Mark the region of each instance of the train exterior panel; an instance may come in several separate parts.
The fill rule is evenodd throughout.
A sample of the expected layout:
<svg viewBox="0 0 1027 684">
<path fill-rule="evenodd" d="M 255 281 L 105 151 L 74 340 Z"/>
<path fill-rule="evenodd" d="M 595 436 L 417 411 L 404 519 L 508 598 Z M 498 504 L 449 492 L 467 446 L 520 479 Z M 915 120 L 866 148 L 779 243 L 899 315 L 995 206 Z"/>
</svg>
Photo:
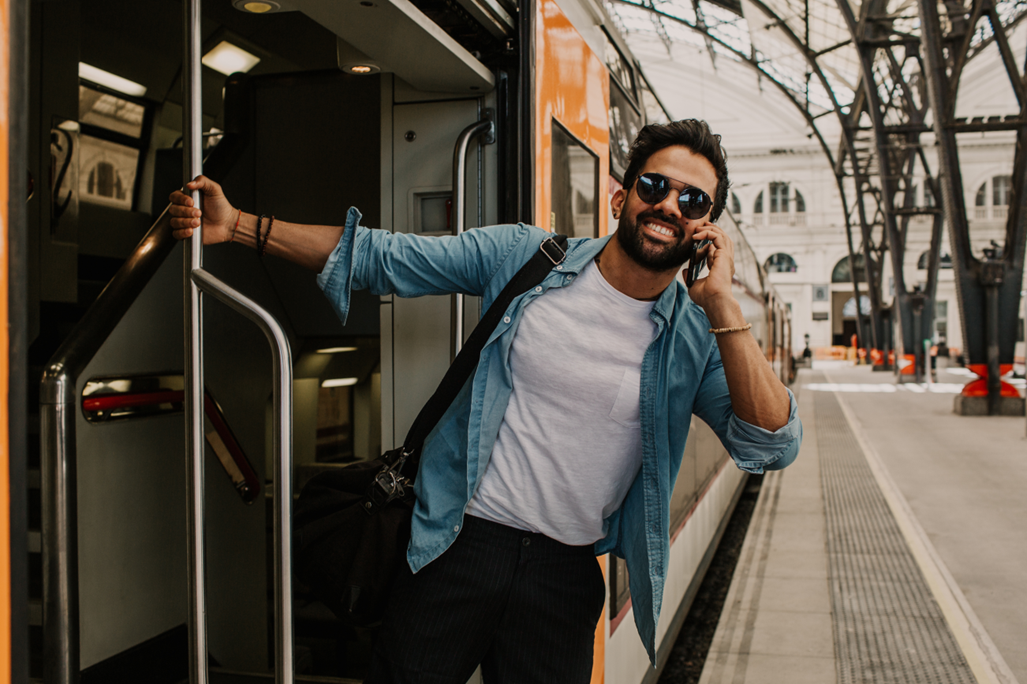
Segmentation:
<svg viewBox="0 0 1027 684">
<path fill-rule="evenodd" d="M 0 681 L 70 684 L 81 677 L 159 680 L 146 666 L 161 663 L 169 682 L 183 679 L 188 658 L 186 482 L 184 475 L 182 250 L 169 235 L 165 198 L 182 183 L 180 7 L 116 0 L 55 0 L 31 5 L 24 0 L 0 0 L 0 50 L 19 43 L 5 32 L 30 35 L 31 67 L 8 54 L 0 71 L 0 231 L 10 247 L 11 206 L 24 213 L 33 259 L 17 249 L 0 254 L 0 275 L 13 253 L 28 285 L 4 274 L 0 307 L 13 301 L 9 328 L 32 344 L 14 364 L 29 369 L 31 417 L 12 410 L 25 386 L 0 362 L 0 423 L 15 438 L 38 420 L 39 462 L 11 447 L 10 482 L 0 489 L 14 504 L 0 506 L 0 571 L 0 651 Z M 205 169 L 239 208 L 302 222 L 337 225 L 355 205 L 367 226 L 422 235 L 450 235 L 463 215 L 466 228 L 521 221 L 577 237 L 603 237 L 616 229 L 608 201 L 623 180 L 628 146 L 643 124 L 669 118 L 601 6 L 587 0 L 507 0 L 453 4 L 383 0 L 368 2 L 293 0 L 284 11 L 252 16 L 231 3 L 204 2 L 205 49 L 225 40 L 258 53 L 262 63 L 246 75 L 203 70 Z M 293 457 L 295 490 L 318 471 L 369 458 L 399 443 L 481 313 L 477 299 L 436 296 L 412 299 L 356 293 L 346 326 L 336 318 L 308 272 L 231 245 L 206 250 L 204 267 L 267 309 L 284 326 L 294 358 Z M 207 406 L 205 470 L 206 614 L 212 677 L 264 677 L 273 669 L 276 639 L 273 616 L 271 362 L 262 335 L 241 317 L 208 299 L 203 316 Z M 671 558 L 658 634 L 659 664 L 664 662 L 745 481 L 709 427 L 695 417 L 671 505 Z M 293 591 L 297 673 L 359 682 L 374 632 L 343 627 L 298 582 Z M 624 561 L 602 556 L 609 597 L 597 631 L 593 683 L 653 682 L 657 676 L 634 629 Z M 782 381 L 791 374 L 789 317 L 732 217 L 726 212 L 720 223 L 737 243 L 735 291 L 756 338 Z M 137 81 L 145 91 L 132 93 L 79 76 L 80 61 Z M 9 111 L 28 110 L 28 143 L 9 153 Z M 461 136 L 486 127 L 468 139 L 462 175 L 454 176 Z M 27 521 L 15 514 L 26 493 L 33 506 Z M 42 186 L 26 193 L 26 169 Z M 30 198 L 4 199 L 10 187 Z M 19 566 L 36 574 L 18 579 Z"/>
</svg>

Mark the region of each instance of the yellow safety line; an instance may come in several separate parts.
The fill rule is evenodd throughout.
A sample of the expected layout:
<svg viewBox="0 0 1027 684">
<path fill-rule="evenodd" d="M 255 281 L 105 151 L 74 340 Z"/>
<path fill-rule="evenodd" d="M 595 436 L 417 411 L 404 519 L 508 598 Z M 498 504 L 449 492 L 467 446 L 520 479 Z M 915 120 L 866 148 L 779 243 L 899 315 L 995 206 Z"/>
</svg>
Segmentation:
<svg viewBox="0 0 1027 684">
<path fill-rule="evenodd" d="M 836 397 L 902 533 L 904 538 L 969 665 L 979 684 L 1018 684 L 1017 680 L 934 547 L 899 488 L 891 477 L 861 424 L 840 393 L 834 392 Z"/>
</svg>

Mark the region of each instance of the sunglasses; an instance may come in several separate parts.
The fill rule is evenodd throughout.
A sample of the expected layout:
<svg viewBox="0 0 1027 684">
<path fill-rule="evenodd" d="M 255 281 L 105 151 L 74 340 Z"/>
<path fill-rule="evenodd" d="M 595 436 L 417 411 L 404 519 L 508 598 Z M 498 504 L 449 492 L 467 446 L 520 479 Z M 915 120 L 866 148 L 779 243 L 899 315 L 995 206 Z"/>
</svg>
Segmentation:
<svg viewBox="0 0 1027 684">
<path fill-rule="evenodd" d="M 635 189 L 640 199 L 647 204 L 655 205 L 663 201 L 668 195 L 672 187 L 672 183 L 683 186 L 678 190 L 678 207 L 682 216 L 693 220 L 702 218 L 709 212 L 712 205 L 712 199 L 708 194 L 700 189 L 657 173 L 650 172 L 641 175 L 636 179 Z"/>
</svg>

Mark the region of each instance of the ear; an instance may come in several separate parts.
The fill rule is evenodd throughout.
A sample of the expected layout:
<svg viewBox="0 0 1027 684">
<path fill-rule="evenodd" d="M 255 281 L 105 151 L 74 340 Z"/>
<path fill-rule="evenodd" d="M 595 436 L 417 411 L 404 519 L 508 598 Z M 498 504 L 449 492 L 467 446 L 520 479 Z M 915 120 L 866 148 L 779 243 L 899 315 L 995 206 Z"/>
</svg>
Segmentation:
<svg viewBox="0 0 1027 684">
<path fill-rule="evenodd" d="M 611 198 L 611 208 L 615 218 L 619 218 L 622 211 L 627 195 L 627 191 L 622 188 L 617 190 Z"/>
</svg>

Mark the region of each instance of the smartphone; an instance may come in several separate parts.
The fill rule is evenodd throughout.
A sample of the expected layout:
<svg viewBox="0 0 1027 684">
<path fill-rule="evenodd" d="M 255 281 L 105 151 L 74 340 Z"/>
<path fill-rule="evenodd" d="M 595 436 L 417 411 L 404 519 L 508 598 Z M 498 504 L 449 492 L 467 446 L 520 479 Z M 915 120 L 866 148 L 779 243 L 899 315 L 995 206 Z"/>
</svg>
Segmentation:
<svg viewBox="0 0 1027 684">
<path fill-rule="evenodd" d="M 693 244 L 689 266 L 686 272 L 686 286 L 690 289 L 697 278 L 699 274 L 706 265 L 706 259 L 705 252 L 700 258 L 699 252 L 705 250 L 707 246 L 713 241 L 709 239 L 705 239 Z"/>
</svg>

